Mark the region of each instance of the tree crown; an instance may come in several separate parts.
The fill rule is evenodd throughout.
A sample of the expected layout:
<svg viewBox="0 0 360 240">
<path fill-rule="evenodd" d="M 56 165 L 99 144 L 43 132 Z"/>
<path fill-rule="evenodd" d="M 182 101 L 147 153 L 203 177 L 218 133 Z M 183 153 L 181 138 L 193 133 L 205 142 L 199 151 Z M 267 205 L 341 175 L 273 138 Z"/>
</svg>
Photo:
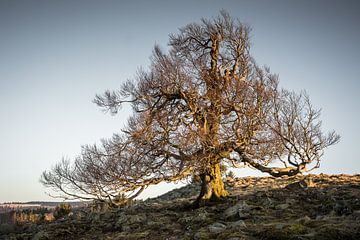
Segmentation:
<svg viewBox="0 0 360 240">
<path fill-rule="evenodd" d="M 216 164 L 226 163 L 236 167 L 250 166 L 275 176 L 298 174 L 319 166 L 320 158 L 325 148 L 339 141 L 339 136 L 334 132 L 325 135 L 321 130 L 320 111 L 313 108 L 307 94 L 303 92 L 299 94 L 278 87 L 278 76 L 270 72 L 269 68 L 258 66 L 250 54 L 249 26 L 231 18 L 225 11 L 212 20 L 202 19 L 200 23 L 193 23 L 181 28 L 177 34 L 170 35 L 170 50 L 165 54 L 158 45 L 154 48 L 149 69 L 139 71 L 134 79 L 127 81 L 118 91 L 108 91 L 95 97 L 94 102 L 106 111 L 116 114 L 124 103 L 131 103 L 133 114 L 121 134 L 115 134 L 111 139 L 103 140 L 101 146 L 84 146 L 82 152 L 72 166 L 67 160 L 59 164 L 50 172 L 44 172 L 42 182 L 46 185 L 60 190 L 73 197 L 85 197 L 94 196 L 100 199 L 112 199 L 121 192 L 128 192 L 164 181 L 174 181 L 186 178 L 192 174 L 209 174 L 209 169 Z M 284 167 L 269 167 L 274 162 L 282 163 Z"/>
</svg>

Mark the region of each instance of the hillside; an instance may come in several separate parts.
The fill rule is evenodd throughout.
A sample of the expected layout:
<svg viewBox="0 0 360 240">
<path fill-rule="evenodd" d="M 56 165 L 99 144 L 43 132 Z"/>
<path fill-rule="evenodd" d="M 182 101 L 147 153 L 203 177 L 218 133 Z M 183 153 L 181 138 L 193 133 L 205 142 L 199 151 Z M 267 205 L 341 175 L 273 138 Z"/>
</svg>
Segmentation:
<svg viewBox="0 0 360 240">
<path fill-rule="evenodd" d="M 277 179 L 270 177 L 252 177 L 232 179 L 227 179 L 226 186 L 231 195 L 226 201 L 196 209 L 191 208 L 190 203 L 195 199 L 198 192 L 198 185 L 189 185 L 169 192 L 157 198 L 137 202 L 132 205 L 121 209 L 92 212 L 87 209 L 77 211 L 65 218 L 49 223 L 37 224 L 27 224 L 16 229 L 17 233 L 3 232 L 0 239 L 113 239 L 117 240 L 128 239 L 225 239 L 229 240 L 250 239 L 360 239 L 360 175 L 330 175 L 320 174 L 303 177 L 281 178 Z"/>
</svg>

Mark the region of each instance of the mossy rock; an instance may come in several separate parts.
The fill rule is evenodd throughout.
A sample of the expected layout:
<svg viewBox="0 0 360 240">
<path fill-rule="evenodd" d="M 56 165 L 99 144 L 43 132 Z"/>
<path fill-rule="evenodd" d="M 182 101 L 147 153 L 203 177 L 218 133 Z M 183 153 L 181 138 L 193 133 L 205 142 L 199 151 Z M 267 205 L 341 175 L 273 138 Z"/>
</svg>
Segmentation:
<svg viewBox="0 0 360 240">
<path fill-rule="evenodd" d="M 211 235 L 209 231 L 205 228 L 201 228 L 198 232 L 195 233 L 194 238 L 196 240 L 204 240 L 211 239 Z"/>
</svg>

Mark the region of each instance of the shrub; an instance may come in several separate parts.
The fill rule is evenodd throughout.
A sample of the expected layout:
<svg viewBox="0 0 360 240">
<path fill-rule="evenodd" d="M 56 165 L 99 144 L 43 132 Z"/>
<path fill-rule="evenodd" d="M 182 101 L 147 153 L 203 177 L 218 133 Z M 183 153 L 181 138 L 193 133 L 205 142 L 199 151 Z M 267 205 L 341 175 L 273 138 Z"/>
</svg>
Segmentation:
<svg viewBox="0 0 360 240">
<path fill-rule="evenodd" d="M 68 203 L 62 203 L 56 207 L 54 211 L 54 215 L 53 213 L 55 219 L 58 219 L 68 215 L 71 212 L 72 208 L 70 204 Z"/>
</svg>

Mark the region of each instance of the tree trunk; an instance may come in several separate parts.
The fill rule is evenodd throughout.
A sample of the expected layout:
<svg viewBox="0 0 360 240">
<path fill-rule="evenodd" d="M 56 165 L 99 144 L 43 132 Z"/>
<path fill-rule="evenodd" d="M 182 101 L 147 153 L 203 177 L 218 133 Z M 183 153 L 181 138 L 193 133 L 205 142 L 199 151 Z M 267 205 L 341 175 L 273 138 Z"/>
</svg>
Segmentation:
<svg viewBox="0 0 360 240">
<path fill-rule="evenodd" d="M 202 182 L 200 195 L 199 196 L 195 202 L 195 206 L 201 206 L 207 203 L 207 202 L 211 202 L 218 201 L 227 197 L 229 193 L 225 190 L 223 181 L 222 180 L 220 167 L 220 163 L 215 163 L 217 164 L 213 164 L 200 176 Z"/>
</svg>

